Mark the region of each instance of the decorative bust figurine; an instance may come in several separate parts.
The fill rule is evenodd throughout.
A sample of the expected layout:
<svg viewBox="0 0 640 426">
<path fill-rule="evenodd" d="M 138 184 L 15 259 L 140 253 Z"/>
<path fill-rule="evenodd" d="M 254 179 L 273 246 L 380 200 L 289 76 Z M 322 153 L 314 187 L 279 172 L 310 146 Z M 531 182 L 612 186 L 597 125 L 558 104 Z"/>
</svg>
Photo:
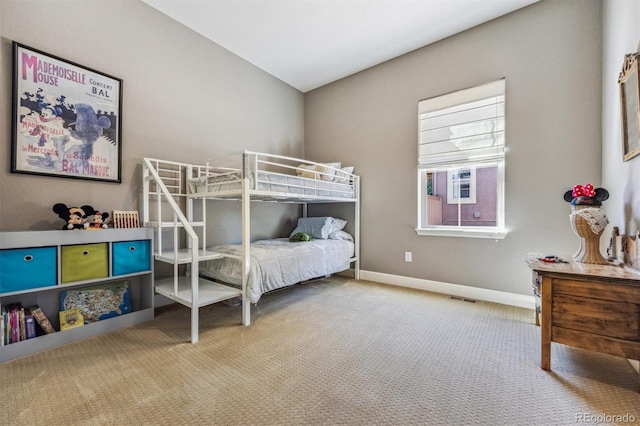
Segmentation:
<svg viewBox="0 0 640 426">
<path fill-rule="evenodd" d="M 599 240 L 605 228 L 609 222 L 604 212 L 601 208 L 602 202 L 608 199 L 609 195 L 608 191 L 603 188 L 594 189 L 590 183 L 585 185 L 575 185 L 572 191 L 567 191 L 564 195 L 564 200 L 571 204 L 570 222 L 574 231 L 581 239 L 579 248 L 573 255 L 574 260 L 581 263 L 604 264 L 608 263 L 606 259 L 601 255 L 599 248 Z"/>
</svg>

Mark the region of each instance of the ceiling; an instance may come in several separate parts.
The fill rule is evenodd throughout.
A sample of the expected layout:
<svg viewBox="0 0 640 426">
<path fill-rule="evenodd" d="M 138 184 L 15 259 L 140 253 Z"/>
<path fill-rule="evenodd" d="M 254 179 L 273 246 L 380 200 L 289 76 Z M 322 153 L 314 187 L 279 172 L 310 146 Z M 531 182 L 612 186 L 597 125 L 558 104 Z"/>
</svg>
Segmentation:
<svg viewBox="0 0 640 426">
<path fill-rule="evenodd" d="M 306 92 L 373 66 L 534 3 L 540 0 L 143 0 L 144 2 L 302 92 Z"/>
</svg>

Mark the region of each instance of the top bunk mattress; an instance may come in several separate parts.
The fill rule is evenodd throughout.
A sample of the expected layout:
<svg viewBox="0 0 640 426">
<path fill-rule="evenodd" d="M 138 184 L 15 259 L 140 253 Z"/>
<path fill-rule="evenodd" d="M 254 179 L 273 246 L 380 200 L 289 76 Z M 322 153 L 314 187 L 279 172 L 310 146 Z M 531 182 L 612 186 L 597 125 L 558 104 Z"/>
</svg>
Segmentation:
<svg viewBox="0 0 640 426">
<path fill-rule="evenodd" d="M 250 186 L 252 190 L 273 193 L 275 197 L 284 198 L 294 196 L 338 198 L 355 199 L 354 189 L 347 179 L 336 181 L 328 181 L 259 170 L 257 182 L 254 178 L 254 174 L 250 174 Z M 188 183 L 189 194 L 214 196 L 218 193 L 229 193 L 240 192 L 242 188 L 242 171 L 236 171 L 214 176 L 206 176 L 190 179 Z"/>
</svg>

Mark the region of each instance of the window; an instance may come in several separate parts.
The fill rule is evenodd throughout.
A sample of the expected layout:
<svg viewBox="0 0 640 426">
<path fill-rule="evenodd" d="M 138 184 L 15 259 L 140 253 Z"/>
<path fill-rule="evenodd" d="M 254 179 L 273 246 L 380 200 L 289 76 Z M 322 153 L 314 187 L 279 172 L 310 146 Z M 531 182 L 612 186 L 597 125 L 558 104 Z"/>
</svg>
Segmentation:
<svg viewBox="0 0 640 426">
<path fill-rule="evenodd" d="M 421 235 L 436 235 L 505 238 L 504 205 L 505 119 L 504 115 L 505 95 L 505 79 L 492 83 L 421 101 L 418 106 L 419 135 L 418 142 L 418 224 L 416 232 Z"/>
<path fill-rule="evenodd" d="M 447 172 L 447 204 L 476 204 L 475 169 L 474 166 L 456 169 L 449 169 Z"/>
</svg>

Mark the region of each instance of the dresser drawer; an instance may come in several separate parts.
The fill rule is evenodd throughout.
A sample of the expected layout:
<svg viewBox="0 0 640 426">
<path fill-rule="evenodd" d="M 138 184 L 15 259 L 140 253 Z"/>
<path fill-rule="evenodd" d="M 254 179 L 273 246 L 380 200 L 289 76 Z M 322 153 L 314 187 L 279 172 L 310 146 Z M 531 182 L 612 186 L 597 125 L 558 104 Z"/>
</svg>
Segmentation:
<svg viewBox="0 0 640 426">
<path fill-rule="evenodd" d="M 39 248 L 11 249 L 0 250 L 0 293 L 18 291 L 48 286 L 52 286 L 57 284 L 57 271 L 56 267 L 57 255 L 57 247 L 41 247 Z"/>
<path fill-rule="evenodd" d="M 139 240 L 137 241 L 114 242 L 112 246 L 112 272 L 114 276 L 149 271 L 151 267 L 150 264 L 150 240 Z"/>
<path fill-rule="evenodd" d="M 108 277 L 108 243 L 97 243 L 95 244 L 61 246 L 61 283 L 67 283 Z"/>
<path fill-rule="evenodd" d="M 640 342 L 640 305 L 636 304 L 566 295 L 558 294 L 553 296 L 553 303 L 552 307 L 553 315 L 552 326 L 556 327 L 632 341 Z"/>
</svg>

